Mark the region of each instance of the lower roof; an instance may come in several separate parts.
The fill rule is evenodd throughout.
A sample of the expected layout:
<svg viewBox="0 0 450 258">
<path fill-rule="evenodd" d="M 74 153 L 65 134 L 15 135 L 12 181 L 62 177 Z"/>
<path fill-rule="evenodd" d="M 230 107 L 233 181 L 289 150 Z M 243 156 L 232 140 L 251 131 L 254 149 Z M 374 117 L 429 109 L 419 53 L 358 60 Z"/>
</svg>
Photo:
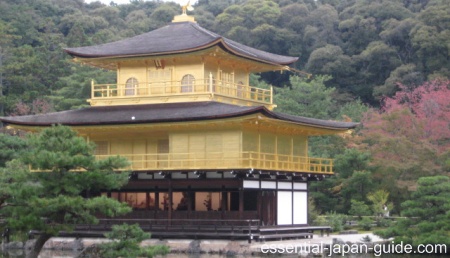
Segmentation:
<svg viewBox="0 0 450 258">
<path fill-rule="evenodd" d="M 26 126 L 49 126 L 57 124 L 72 126 L 113 125 L 143 124 L 173 122 L 211 120 L 244 116 L 259 113 L 267 117 L 282 121 L 290 122 L 313 127 L 335 130 L 343 130 L 352 129 L 356 127 L 358 123 L 325 120 L 289 115 L 269 110 L 263 106 L 241 106 L 211 101 L 205 102 L 175 103 L 158 104 L 117 106 L 108 106 L 90 107 L 74 110 L 34 115 L 20 116 L 0 117 L 0 121 L 6 124 Z"/>
</svg>

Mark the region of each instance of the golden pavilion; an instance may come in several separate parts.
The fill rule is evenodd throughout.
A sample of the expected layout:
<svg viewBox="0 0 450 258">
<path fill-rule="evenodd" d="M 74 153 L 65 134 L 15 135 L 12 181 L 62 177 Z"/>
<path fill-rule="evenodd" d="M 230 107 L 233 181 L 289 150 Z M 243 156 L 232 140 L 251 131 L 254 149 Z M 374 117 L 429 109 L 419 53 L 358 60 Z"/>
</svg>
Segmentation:
<svg viewBox="0 0 450 258">
<path fill-rule="evenodd" d="M 129 159 L 131 166 L 126 169 L 132 171 L 129 182 L 124 188 L 101 193 L 129 204 L 134 212 L 123 219 L 140 220 L 155 236 L 214 237 L 213 231 L 202 232 L 216 224 L 216 235 L 221 238 L 232 234 L 264 239 L 264 227 L 278 230 L 271 232 L 272 236 L 281 234 L 302 236 L 308 231 L 308 182 L 333 174 L 333 160 L 310 157 L 308 153 L 308 137 L 344 133 L 355 127 L 356 123 L 329 121 L 296 116 L 276 112 L 272 89 L 262 89 L 249 85 L 250 73 L 287 70 L 298 58 L 261 51 L 226 38 L 199 26 L 192 17 L 184 14 L 175 17 L 173 22 L 164 27 L 130 38 L 100 45 L 64 49 L 76 62 L 117 72 L 117 83 L 113 84 L 92 81 L 90 107 L 74 110 L 37 115 L 0 118 L 3 123 L 15 128 L 31 131 L 57 124 L 68 125 L 88 141 L 96 143 L 96 158 L 102 159 L 112 155 L 120 155 Z M 229 227 L 249 224 L 258 227 L 250 234 L 248 230 L 217 232 L 217 225 Z M 160 223 L 165 225 L 162 230 L 157 228 Z"/>
</svg>

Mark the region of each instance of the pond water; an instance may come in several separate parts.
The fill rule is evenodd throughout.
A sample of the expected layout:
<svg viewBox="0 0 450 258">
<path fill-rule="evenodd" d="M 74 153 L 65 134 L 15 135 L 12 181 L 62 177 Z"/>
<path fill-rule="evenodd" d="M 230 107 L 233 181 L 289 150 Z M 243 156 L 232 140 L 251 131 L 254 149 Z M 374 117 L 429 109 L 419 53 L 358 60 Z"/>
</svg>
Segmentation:
<svg viewBox="0 0 450 258">
<path fill-rule="evenodd" d="M 46 250 L 40 253 L 40 258 L 74 258 L 77 254 L 76 252 L 68 251 L 54 251 Z M 203 254 L 168 254 L 163 258 L 229 258 L 230 256 L 219 255 Z M 23 258 L 25 257 L 22 250 L 16 250 L 14 251 L 4 252 L 0 252 L 0 258 Z M 413 255 L 382 255 L 383 258 L 387 257 L 394 258 L 416 258 L 423 257 L 425 256 Z M 362 255 L 345 255 L 345 257 L 354 258 L 372 258 L 377 256 L 370 254 L 364 254 Z M 263 257 L 275 257 L 273 256 L 253 256 L 243 256 L 239 255 L 233 257 L 239 258 L 250 257 L 254 258 Z M 284 255 L 278 257 L 289 258 L 296 258 L 300 256 L 295 255 Z M 426 257 L 435 258 L 442 257 L 444 256 L 427 255 Z M 342 257 L 341 255 L 337 255 L 329 256 L 326 255 L 322 257 Z"/>
</svg>

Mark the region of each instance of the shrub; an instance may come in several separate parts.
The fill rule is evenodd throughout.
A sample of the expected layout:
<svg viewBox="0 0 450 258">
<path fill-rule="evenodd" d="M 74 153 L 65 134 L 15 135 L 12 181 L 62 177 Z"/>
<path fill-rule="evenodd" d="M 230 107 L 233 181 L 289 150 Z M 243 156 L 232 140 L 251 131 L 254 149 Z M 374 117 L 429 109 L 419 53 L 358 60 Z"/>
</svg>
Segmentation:
<svg viewBox="0 0 450 258">
<path fill-rule="evenodd" d="M 373 220 L 368 217 L 363 217 L 358 223 L 361 229 L 362 228 L 364 230 L 371 230 L 372 226 Z"/>
<path fill-rule="evenodd" d="M 130 257 L 128 258 L 142 256 L 148 257 L 152 257 L 156 255 L 162 255 L 167 254 L 169 250 L 167 246 L 162 246 L 140 247 L 139 244 L 144 240 L 150 238 L 150 234 L 146 233 L 140 228 L 138 224 L 131 225 L 125 224 L 121 225 L 114 225 L 111 232 L 104 235 L 109 239 L 113 241 L 103 244 L 99 246 L 100 252 L 100 257 Z"/>
<path fill-rule="evenodd" d="M 349 211 L 349 214 L 354 216 L 358 216 L 360 220 L 363 217 L 361 216 L 366 216 L 371 215 L 371 211 L 369 206 L 363 202 L 352 199 L 351 202 L 351 207 Z"/>
<path fill-rule="evenodd" d="M 347 216 L 342 214 L 339 214 L 334 211 L 333 212 L 329 212 L 326 214 L 327 222 L 331 227 L 333 232 L 337 232 L 342 231 L 345 224 L 347 220 Z"/>
<path fill-rule="evenodd" d="M 392 221 L 389 219 L 383 218 L 379 218 L 381 219 L 377 219 L 376 223 L 378 227 L 384 227 L 384 228 L 388 227 L 392 225 Z"/>
<path fill-rule="evenodd" d="M 319 216 L 313 221 L 313 225 L 318 226 L 324 226 L 328 225 L 328 223 L 327 219 L 323 216 Z"/>
</svg>

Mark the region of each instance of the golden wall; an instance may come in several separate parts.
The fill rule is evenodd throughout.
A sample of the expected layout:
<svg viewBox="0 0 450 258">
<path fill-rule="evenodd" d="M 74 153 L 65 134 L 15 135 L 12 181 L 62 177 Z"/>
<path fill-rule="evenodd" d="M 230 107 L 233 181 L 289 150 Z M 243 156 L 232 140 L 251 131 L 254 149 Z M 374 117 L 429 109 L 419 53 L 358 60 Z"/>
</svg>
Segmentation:
<svg viewBox="0 0 450 258">
<path fill-rule="evenodd" d="M 307 136 L 297 135 L 291 135 L 273 132 L 262 132 L 236 128 L 225 129 L 212 131 L 191 129 L 182 131 L 175 131 L 163 133 L 131 134 L 125 139 L 123 135 L 93 136 L 89 138 L 98 145 L 96 155 L 120 155 L 129 159 L 133 165 L 132 169 L 203 169 L 207 169 L 258 168 L 288 170 L 300 164 L 305 164 L 301 169 L 308 169 Z"/>
</svg>

